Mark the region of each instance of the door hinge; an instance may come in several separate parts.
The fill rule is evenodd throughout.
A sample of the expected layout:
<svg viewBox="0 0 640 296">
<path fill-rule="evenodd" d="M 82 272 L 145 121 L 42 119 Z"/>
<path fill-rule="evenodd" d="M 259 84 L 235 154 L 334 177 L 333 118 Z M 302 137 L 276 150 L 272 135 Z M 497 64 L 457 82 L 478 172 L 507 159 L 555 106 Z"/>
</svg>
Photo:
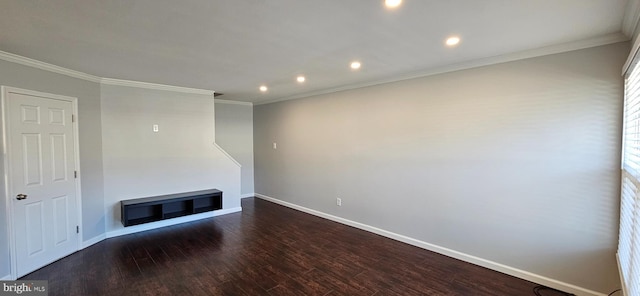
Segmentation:
<svg viewBox="0 0 640 296">
<path fill-rule="evenodd" d="M 79 233 L 79 226 L 76 226 L 76 233 Z"/>
<path fill-rule="evenodd" d="M 72 114 L 71 118 L 72 116 L 72 122 L 75 122 L 75 115 Z"/>
<path fill-rule="evenodd" d="M 77 178 L 77 171 L 74 171 L 74 178 Z"/>
</svg>

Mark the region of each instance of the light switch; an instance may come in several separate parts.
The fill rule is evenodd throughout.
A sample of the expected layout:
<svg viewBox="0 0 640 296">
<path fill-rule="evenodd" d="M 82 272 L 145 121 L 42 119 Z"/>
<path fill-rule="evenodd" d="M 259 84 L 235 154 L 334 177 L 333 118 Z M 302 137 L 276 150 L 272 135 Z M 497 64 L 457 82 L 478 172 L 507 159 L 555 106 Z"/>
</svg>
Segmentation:
<svg viewBox="0 0 640 296">
<path fill-rule="evenodd" d="M 275 142 L 273 142 L 273 149 L 277 149 L 277 143 Z"/>
<path fill-rule="evenodd" d="M 158 132 L 159 130 L 159 126 L 156 124 L 154 124 L 153 127 L 153 132 Z"/>
</svg>

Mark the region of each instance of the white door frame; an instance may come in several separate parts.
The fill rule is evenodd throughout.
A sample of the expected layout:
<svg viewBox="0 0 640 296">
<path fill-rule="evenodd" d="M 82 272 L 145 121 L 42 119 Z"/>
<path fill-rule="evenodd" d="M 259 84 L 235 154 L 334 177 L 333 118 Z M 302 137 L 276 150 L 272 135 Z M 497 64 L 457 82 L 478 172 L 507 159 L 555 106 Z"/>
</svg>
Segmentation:
<svg viewBox="0 0 640 296">
<path fill-rule="evenodd" d="M 12 196 L 9 194 L 12 192 L 10 176 L 11 166 L 11 160 L 8 158 L 7 149 L 10 139 L 7 135 L 7 114 L 6 101 L 9 93 L 16 93 L 47 98 L 51 98 L 71 102 L 72 104 L 74 119 L 72 123 L 74 136 L 75 158 L 76 167 L 75 169 L 78 173 L 75 184 L 76 196 L 77 219 L 76 223 L 82 231 L 82 212 L 81 179 L 80 168 L 78 122 L 77 98 L 29 90 L 6 86 L 0 86 L 2 111 L 0 115 L 2 119 L 0 123 L 3 135 L 2 144 L 2 149 L 4 164 L 4 177 L 6 204 L 6 214 L 8 229 L 8 233 L 10 257 L 10 280 L 16 280 L 17 276 L 17 266 L 16 245 L 14 233 L 14 221 L 12 213 Z M 80 250 L 82 245 L 82 233 L 80 232 L 77 236 L 76 246 L 75 251 Z"/>
</svg>

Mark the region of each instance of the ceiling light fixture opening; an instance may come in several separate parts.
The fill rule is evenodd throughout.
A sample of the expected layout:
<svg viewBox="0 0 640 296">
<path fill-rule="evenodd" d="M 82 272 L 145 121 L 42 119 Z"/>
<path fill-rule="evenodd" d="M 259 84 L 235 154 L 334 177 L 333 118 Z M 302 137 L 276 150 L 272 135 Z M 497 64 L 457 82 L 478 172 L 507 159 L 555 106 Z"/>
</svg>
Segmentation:
<svg viewBox="0 0 640 296">
<path fill-rule="evenodd" d="M 259 87 L 259 90 L 262 92 L 266 92 L 268 89 L 268 87 L 264 85 L 263 85 Z"/>
<path fill-rule="evenodd" d="M 403 0 L 385 0 L 385 6 L 388 8 L 396 8 L 401 5 L 402 1 Z"/>
<path fill-rule="evenodd" d="M 446 42 L 446 45 L 451 47 L 454 46 L 458 45 L 460 42 L 460 38 L 456 36 L 452 36 L 452 37 L 447 38 L 445 44 Z"/>
<path fill-rule="evenodd" d="M 298 82 L 301 83 L 305 82 L 306 78 L 303 76 L 298 76 L 297 79 Z"/>
<path fill-rule="evenodd" d="M 358 61 L 353 61 L 350 65 L 351 69 L 356 70 L 361 68 L 361 63 Z"/>
</svg>

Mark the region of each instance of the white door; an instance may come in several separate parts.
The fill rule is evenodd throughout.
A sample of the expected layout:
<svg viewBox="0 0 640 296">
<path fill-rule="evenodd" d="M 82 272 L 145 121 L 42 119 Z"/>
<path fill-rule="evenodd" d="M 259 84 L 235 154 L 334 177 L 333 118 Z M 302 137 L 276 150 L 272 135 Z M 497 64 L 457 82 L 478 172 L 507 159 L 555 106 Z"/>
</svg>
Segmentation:
<svg viewBox="0 0 640 296">
<path fill-rule="evenodd" d="M 73 119 L 73 98 L 69 98 L 41 93 L 7 88 L 4 93 L 5 101 L 5 122 L 6 126 L 8 173 L 8 192 L 11 205 L 15 263 L 15 273 L 18 278 L 69 254 L 78 250 L 78 211 L 75 172 L 76 164 Z"/>
</svg>

